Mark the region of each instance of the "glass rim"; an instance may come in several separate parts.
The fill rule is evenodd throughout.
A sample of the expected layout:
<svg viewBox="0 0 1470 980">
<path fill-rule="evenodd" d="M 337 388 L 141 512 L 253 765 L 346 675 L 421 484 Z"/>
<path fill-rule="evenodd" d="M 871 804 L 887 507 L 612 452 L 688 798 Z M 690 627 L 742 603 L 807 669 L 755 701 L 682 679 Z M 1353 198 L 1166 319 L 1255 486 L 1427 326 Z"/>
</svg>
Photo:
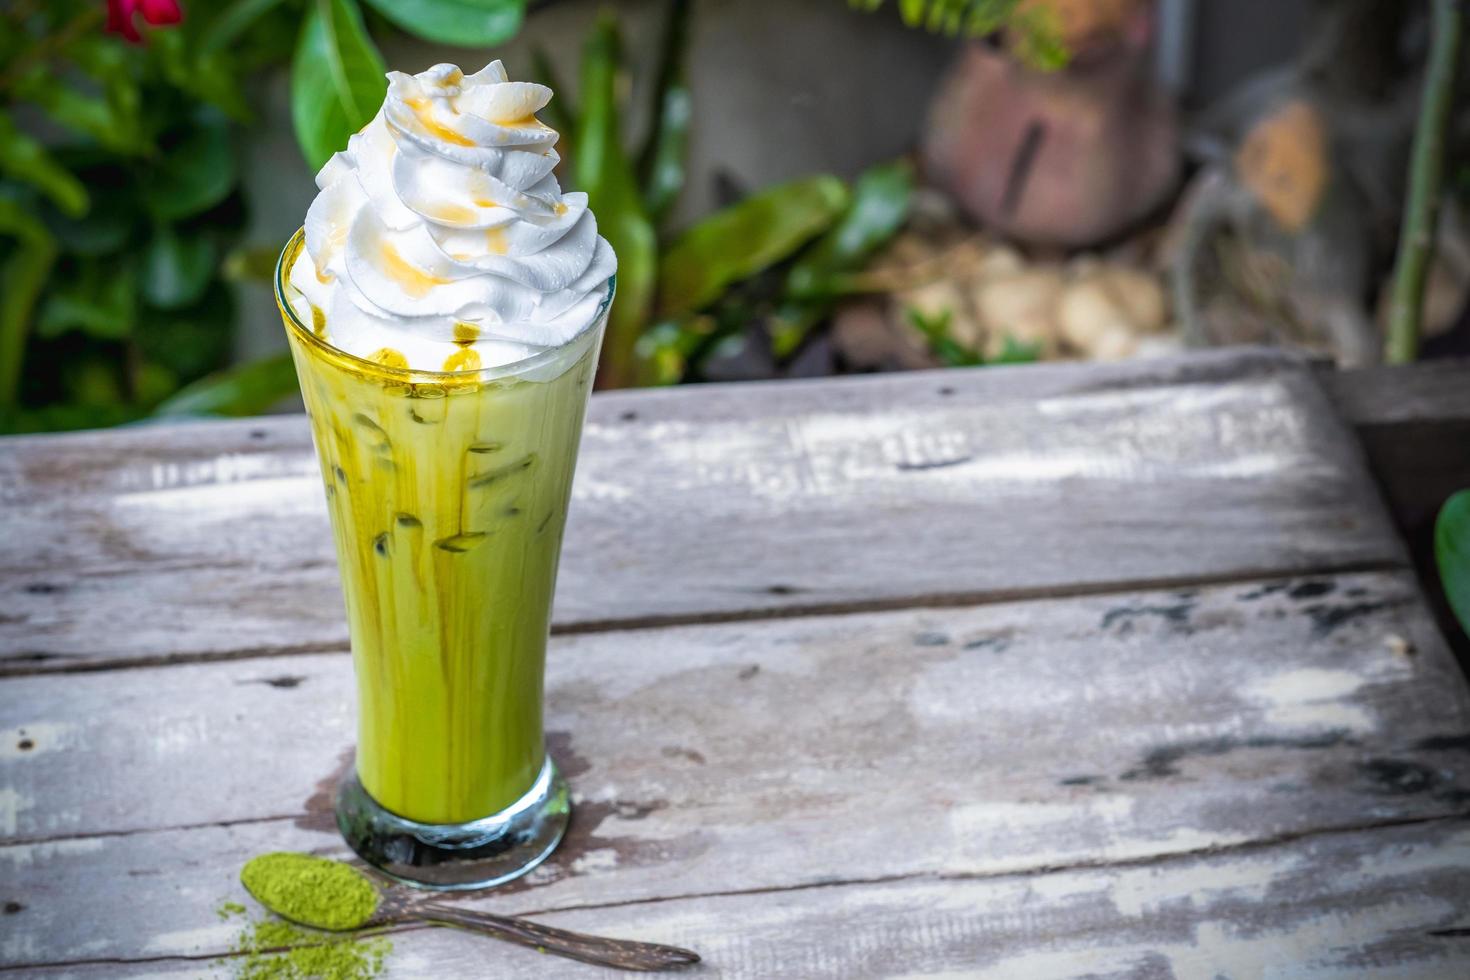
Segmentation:
<svg viewBox="0 0 1470 980">
<path fill-rule="evenodd" d="M 420 383 L 461 383 L 468 379 L 488 381 L 519 376 L 553 360 L 574 345 L 584 340 L 589 332 L 607 317 L 616 289 L 616 272 L 608 278 L 604 294 L 594 314 L 576 334 L 564 342 L 506 364 L 451 372 L 389 366 L 362 357 L 345 350 L 320 337 L 302 322 L 286 295 L 289 273 L 287 258 L 296 254 L 304 245 L 304 225 L 289 238 L 277 261 L 274 276 L 274 292 L 278 308 L 287 324 L 303 342 L 343 360 L 349 365 L 376 376 L 407 380 L 413 379 Z"/>
</svg>

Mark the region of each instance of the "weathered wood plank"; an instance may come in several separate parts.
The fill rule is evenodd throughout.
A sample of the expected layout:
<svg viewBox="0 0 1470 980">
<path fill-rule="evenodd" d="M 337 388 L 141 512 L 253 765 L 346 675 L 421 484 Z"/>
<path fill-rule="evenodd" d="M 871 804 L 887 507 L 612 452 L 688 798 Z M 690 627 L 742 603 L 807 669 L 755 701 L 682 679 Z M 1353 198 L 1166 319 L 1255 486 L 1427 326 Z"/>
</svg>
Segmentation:
<svg viewBox="0 0 1470 980">
<path fill-rule="evenodd" d="M 1072 869 L 959 879 L 922 878 L 714 896 L 689 895 L 670 900 L 538 913 L 544 921 L 584 931 L 675 943 L 700 950 L 705 964 L 686 975 L 762 980 L 917 976 L 990 976 L 1048 980 L 1083 976 L 1120 978 L 1311 977 L 1371 976 L 1433 980 L 1470 974 L 1466 880 L 1470 875 L 1470 831 L 1461 823 L 1435 823 L 1340 834 L 1213 854 L 1187 855 L 1120 868 Z M 389 978 L 468 976 L 567 978 L 619 975 L 447 929 L 413 929 L 394 932 Z M 129 963 L 96 949 L 78 956 L 94 963 L 20 970 L 23 977 L 88 980 L 141 977 L 175 980 L 228 971 L 212 969 L 215 956 L 230 946 L 239 923 L 214 921 L 197 929 L 162 931 L 165 922 L 155 919 L 150 951 L 130 956 L 176 957 Z M 534 893 L 500 904 L 505 911 L 539 912 Z M 204 900 L 249 899 L 223 883 Z M 843 873 L 861 875 L 867 855 L 854 851 Z"/>
<path fill-rule="evenodd" d="M 1321 377 L 1339 413 L 1352 426 L 1378 426 L 1412 422 L 1425 423 L 1470 421 L 1470 359 L 1450 359 L 1405 365 L 1383 366 L 1342 371 L 1325 370 Z"/>
<path fill-rule="evenodd" d="M 1425 570 L 1432 566 L 1432 525 L 1441 505 L 1453 492 L 1470 487 L 1470 361 L 1458 360 L 1325 373 L 1322 379 L 1336 410 L 1356 431 L 1366 451 L 1371 470 L 1384 492 L 1396 523 L 1406 536 Z"/>
<path fill-rule="evenodd" d="M 1469 699 L 1404 573 L 1214 587 L 1190 593 L 1153 593 L 572 635 L 555 639 L 549 661 L 547 727 L 568 768 L 581 774 L 583 792 L 604 781 L 615 783 L 625 802 L 711 806 L 717 799 L 755 818 L 778 776 L 820 795 L 840 788 L 854 807 L 875 805 L 901 787 L 947 786 L 976 792 L 998 780 L 1025 787 L 1026 798 L 1087 799 L 1104 786 L 1136 793 L 1164 787 L 1171 801 L 1150 812 L 1172 827 L 1181 808 L 1198 807 L 1165 776 L 1194 767 L 1237 783 L 1198 788 L 1226 796 L 1259 778 L 1241 757 L 1292 770 L 1294 760 L 1343 762 L 1345 770 L 1294 792 L 1275 789 L 1283 820 L 1312 819 L 1313 798 L 1330 788 L 1354 787 L 1380 807 L 1379 787 L 1349 765 L 1360 756 L 1398 752 L 1427 737 L 1470 731 Z M 0 781 L 15 803 L 0 825 L 0 838 L 32 839 L 297 815 L 353 742 L 351 659 L 328 654 L 80 675 L 13 678 L 0 685 Z M 1270 804 L 1243 819 L 1268 819 Z"/>
<path fill-rule="evenodd" d="M 1327 370 L 1321 377 L 1338 413 L 1353 426 L 1365 450 L 1370 470 L 1383 492 L 1394 522 L 1406 541 L 1437 618 L 1465 668 L 1470 671 L 1470 644 L 1442 596 L 1434 554 L 1434 523 L 1443 504 L 1453 493 L 1470 487 L 1470 360 L 1453 360 L 1340 372 Z"/>
<path fill-rule="evenodd" d="M 571 836 L 548 865 L 490 900 L 516 909 L 655 900 L 683 894 L 800 887 L 848 877 L 970 876 L 1145 859 L 1292 836 L 1470 812 L 1470 700 L 1406 573 L 1375 573 L 1200 590 L 598 633 L 560 638 L 550 664 L 548 704 L 559 757 L 571 777 L 578 806 Z M 1 879 L 34 913 L 7 924 L 20 963 L 136 954 L 140 947 L 178 952 L 153 934 L 216 929 L 213 908 L 248 855 L 275 848 L 340 850 L 325 790 L 349 741 L 347 657 L 313 655 L 4 681 L 0 771 L 11 840 L 79 835 L 0 848 Z M 147 892 L 134 913 L 116 899 L 122 887 Z M 149 869 L 166 867 L 168 886 L 154 885 Z"/>
<path fill-rule="evenodd" d="M 771 385 L 750 384 L 605 395 L 593 399 L 557 603 L 559 629 L 944 601 L 949 602 L 1390 565 L 1404 558 L 1351 440 L 1303 362 L 1277 354 L 1231 351 L 1126 366 L 1058 365 Z M 323 505 L 303 420 L 286 418 L 0 442 L 0 526 L 8 556 L 0 580 L 0 669 L 29 670 L 341 648 L 345 636 Z"/>
</svg>

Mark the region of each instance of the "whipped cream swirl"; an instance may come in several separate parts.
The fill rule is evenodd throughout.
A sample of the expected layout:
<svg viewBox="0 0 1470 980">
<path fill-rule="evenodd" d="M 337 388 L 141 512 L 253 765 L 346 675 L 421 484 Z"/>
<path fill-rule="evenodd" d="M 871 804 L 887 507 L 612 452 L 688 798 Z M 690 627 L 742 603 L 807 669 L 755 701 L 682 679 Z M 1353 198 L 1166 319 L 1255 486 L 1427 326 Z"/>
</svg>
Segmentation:
<svg viewBox="0 0 1470 980">
<path fill-rule="evenodd" d="M 472 76 L 444 63 L 415 76 L 390 71 L 386 100 L 375 118 L 323 167 L 316 179 L 320 190 L 305 219 L 305 247 L 289 272 L 298 316 L 338 349 L 388 365 L 434 371 L 468 370 L 507 364 L 570 340 L 594 318 L 617 262 L 581 192 L 563 194 L 555 177 L 557 133 L 534 117 L 553 95 L 544 85 L 510 81 L 497 60 Z"/>
</svg>

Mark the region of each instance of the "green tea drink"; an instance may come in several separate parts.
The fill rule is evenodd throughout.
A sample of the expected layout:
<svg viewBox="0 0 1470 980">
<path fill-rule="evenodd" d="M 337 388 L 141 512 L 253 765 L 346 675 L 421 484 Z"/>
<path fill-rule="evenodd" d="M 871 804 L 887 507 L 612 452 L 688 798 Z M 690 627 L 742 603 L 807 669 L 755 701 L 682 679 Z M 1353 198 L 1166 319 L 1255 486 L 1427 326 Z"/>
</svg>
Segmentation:
<svg viewBox="0 0 1470 980">
<path fill-rule="evenodd" d="M 553 174 L 556 134 L 534 118 L 551 94 L 543 86 L 509 82 L 498 62 L 470 77 L 445 64 L 413 77 L 392 72 L 383 110 L 318 175 L 321 192 L 282 260 L 278 288 L 292 351 L 318 450 L 342 577 L 358 690 L 357 778 L 370 799 L 393 817 L 425 825 L 461 825 L 525 811 L 552 773 L 542 740 L 542 678 L 553 590 L 582 421 L 612 290 L 613 259 L 582 194 L 562 193 Z M 375 860 L 353 836 L 339 800 L 339 820 L 361 854 Z"/>
<path fill-rule="evenodd" d="M 317 444 L 341 569 L 358 686 L 359 734 L 356 771 L 371 796 L 392 812 L 426 823 L 458 823 L 498 812 L 516 801 L 532 784 L 543 765 L 542 676 L 551 602 L 571 480 L 601 330 L 592 330 L 535 380 L 511 374 L 494 380 L 375 371 L 293 329 L 291 345 Z"/>
</svg>

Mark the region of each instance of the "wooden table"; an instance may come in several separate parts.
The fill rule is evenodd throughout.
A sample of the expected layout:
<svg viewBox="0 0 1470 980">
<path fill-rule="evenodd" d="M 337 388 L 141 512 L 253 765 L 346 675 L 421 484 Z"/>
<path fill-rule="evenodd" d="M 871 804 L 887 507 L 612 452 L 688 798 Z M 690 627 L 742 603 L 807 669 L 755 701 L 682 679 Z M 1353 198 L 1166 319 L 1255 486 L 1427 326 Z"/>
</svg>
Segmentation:
<svg viewBox="0 0 1470 980">
<path fill-rule="evenodd" d="M 606 394 L 593 400 L 567 541 L 546 690 L 551 747 L 577 798 L 572 832 L 554 858 L 524 881 L 469 901 L 574 928 L 690 945 L 707 957 L 701 975 L 761 978 L 894 976 L 1123 977 L 1470 976 L 1470 692 L 1433 621 L 1354 438 L 1310 365 L 1282 355 L 1246 350 L 1115 366 L 1047 366 Z M 352 757 L 351 667 L 321 491 L 304 419 L 291 417 L 8 440 L 0 450 L 0 836 L 0 964 L 5 976 L 194 978 L 211 972 L 239 926 L 216 917 L 246 857 L 272 848 L 344 853 L 329 816 L 331 789 Z M 409 927 L 395 934 L 390 977 L 593 976 L 598 970 L 447 930 Z"/>
</svg>

